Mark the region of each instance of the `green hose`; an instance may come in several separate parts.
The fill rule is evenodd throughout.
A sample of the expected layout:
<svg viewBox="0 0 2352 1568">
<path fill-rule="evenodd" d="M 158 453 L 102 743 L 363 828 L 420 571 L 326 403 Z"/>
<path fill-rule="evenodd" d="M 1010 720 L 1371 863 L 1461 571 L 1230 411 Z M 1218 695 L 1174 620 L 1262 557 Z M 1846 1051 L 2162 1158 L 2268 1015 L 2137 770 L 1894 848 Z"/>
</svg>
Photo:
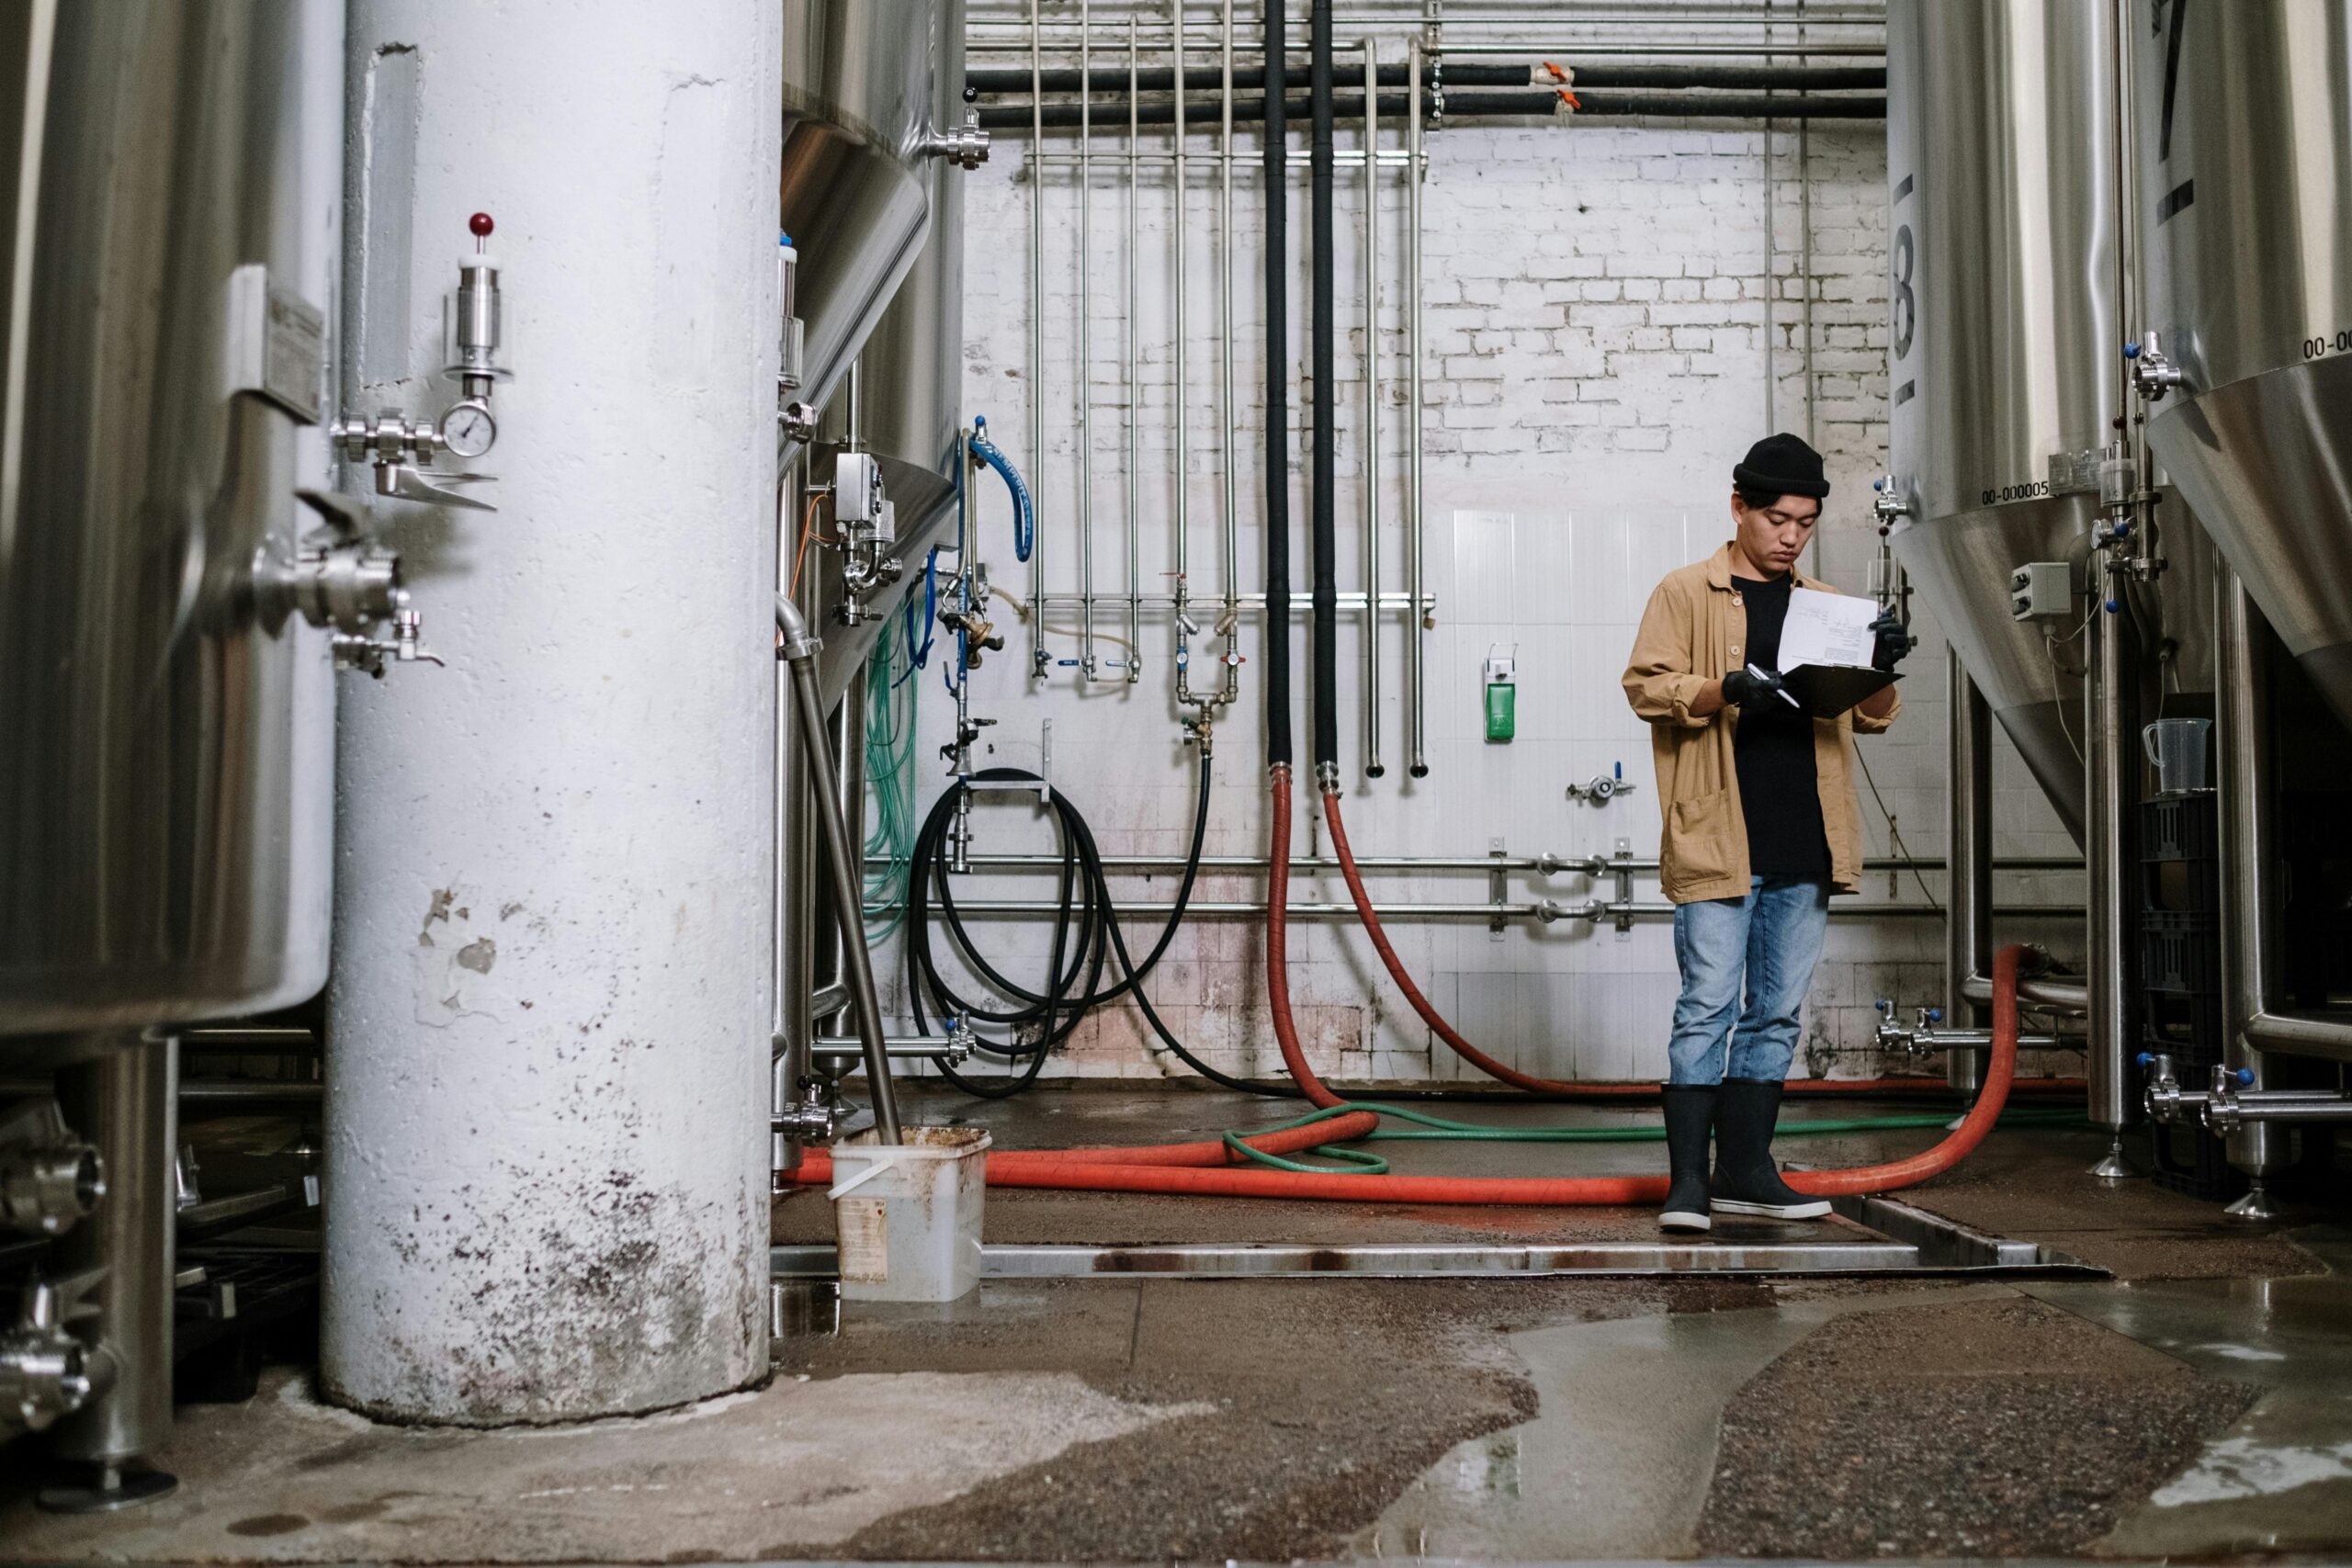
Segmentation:
<svg viewBox="0 0 2352 1568">
<path fill-rule="evenodd" d="M 1666 1135 L 1662 1125 L 1508 1128 L 1453 1122 L 1419 1111 L 1382 1103 L 1351 1101 L 1317 1111 L 1273 1127 L 1256 1129 L 1249 1136 L 1289 1130 L 1362 1111 L 1419 1124 L 1407 1129 L 1372 1131 L 1362 1141 L 1430 1141 L 1571 1144 L 1662 1142 Z M 1937 1112 L 1786 1122 L 1779 1125 L 1776 1135 L 1781 1138 L 1944 1127 L 1952 1120 L 1950 1113 Z M 1343 1171 L 1335 1172 L 1329 1167 L 1306 1165 L 1253 1148 L 1237 1133 L 1225 1133 L 1224 1145 L 1236 1155 L 1279 1169 L 1329 1174 L 1384 1174 L 1388 1163 L 1364 1152 L 1333 1145 L 1318 1145 L 1306 1152 L 1342 1163 Z M 2003 1113 L 1997 1124 L 2001 1128 L 2087 1126 L 2081 1111 L 2035 1108 Z"/>
<path fill-rule="evenodd" d="M 882 629 L 865 670 L 865 790 L 871 825 L 865 843 L 865 876 L 864 905 L 868 946 L 887 942 L 899 928 L 905 917 L 916 829 L 914 761 L 918 682 L 907 668 L 903 638 L 894 616 Z"/>
</svg>

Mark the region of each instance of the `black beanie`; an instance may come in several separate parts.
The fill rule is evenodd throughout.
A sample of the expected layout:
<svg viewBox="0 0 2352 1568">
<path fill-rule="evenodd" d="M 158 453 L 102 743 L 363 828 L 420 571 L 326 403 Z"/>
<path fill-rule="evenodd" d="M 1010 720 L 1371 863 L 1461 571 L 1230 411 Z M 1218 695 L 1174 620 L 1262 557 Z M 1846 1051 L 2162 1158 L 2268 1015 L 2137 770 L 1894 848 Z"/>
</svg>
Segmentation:
<svg viewBox="0 0 2352 1568">
<path fill-rule="evenodd" d="M 1800 437 L 1781 432 L 1754 443 L 1744 460 L 1735 466 L 1733 478 L 1736 487 L 1743 491 L 1822 499 L 1829 494 L 1822 456 Z"/>
</svg>

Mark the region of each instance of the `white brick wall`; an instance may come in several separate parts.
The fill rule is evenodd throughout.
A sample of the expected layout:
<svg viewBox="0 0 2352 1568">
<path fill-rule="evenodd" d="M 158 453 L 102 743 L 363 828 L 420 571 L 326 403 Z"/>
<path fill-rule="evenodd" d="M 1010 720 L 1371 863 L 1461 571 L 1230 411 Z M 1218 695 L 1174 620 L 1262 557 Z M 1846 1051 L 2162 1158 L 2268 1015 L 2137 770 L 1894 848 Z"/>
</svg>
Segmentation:
<svg viewBox="0 0 2352 1568">
<path fill-rule="evenodd" d="M 1655 852 L 1659 823 L 1644 730 L 1617 687 L 1634 622 L 1655 580 L 1724 538 L 1730 466 L 1767 428 L 1805 429 L 1802 299 L 1813 292 L 1813 425 L 1834 479 L 1819 569 L 1849 591 L 1863 592 L 1876 546 L 1868 480 L 1884 463 L 1883 129 L 1825 121 L 1810 136 L 1812 272 L 1802 276 L 1795 133 L 1757 128 L 1600 121 L 1453 127 L 1432 135 L 1424 196 L 1427 574 L 1438 607 L 1426 640 L 1430 776 L 1406 778 L 1403 626 L 1382 631 L 1384 779 L 1363 778 L 1362 626 L 1342 621 L 1340 728 L 1351 833 L 1359 855 L 1484 855 L 1498 837 L 1511 853 Z M 1179 389 L 1170 354 L 1173 205 L 1166 165 L 1146 166 L 1138 199 L 1137 367 L 1125 364 L 1125 118 L 1097 126 L 1091 229 L 1080 243 L 1074 168 L 1046 169 L 1044 434 L 1024 418 L 1031 177 L 1026 136 L 1004 136 L 967 189 L 966 400 L 1036 488 L 1049 590 L 1078 589 L 1078 258 L 1091 268 L 1092 488 L 1099 632 L 1125 636 L 1127 408 L 1138 409 L 1139 574 L 1146 592 L 1164 592 L 1172 565 L 1173 421 L 1187 422 L 1193 592 L 1219 592 L 1218 505 L 1227 424 L 1217 410 L 1220 258 L 1235 267 L 1240 582 L 1261 586 L 1261 168 L 1245 134 L 1231 238 L 1218 232 L 1215 138 L 1195 130 L 1185 211 L 1189 360 Z M 1665 921 L 1634 931 L 1401 921 L 1393 934 L 1436 1005 L 1494 1055 L 1559 1077 L 1659 1075 L 1675 971 Z M 1044 720 L 1053 721 L 1054 773 L 1111 852 L 1182 852 L 1191 817 L 1190 753 L 1179 745 L 1168 626 L 1147 614 L 1139 684 L 1026 680 L 1021 628 L 974 679 L 993 761 L 1035 765 Z M 1294 937 L 1294 991 L 1315 1060 L 1347 1076 L 1448 1079 L 1465 1076 L 1393 993 L 1360 931 L 1318 923 Z M 1150 991 L 1170 1025 L 1224 1066 L 1273 1067 L 1256 928 L 1202 922 L 1180 933 Z M 1856 1045 L 1868 1038 L 1875 997 L 1930 1002 L 1939 991 L 1939 921 L 1840 921 L 1816 986 L 1808 1044 Z M 1336 181 L 1340 586 L 1363 584 L 1363 171 L 1342 166 Z M 1915 853 L 1941 852 L 1942 651 L 1929 615 L 1898 728 L 1864 747 L 1880 794 Z M 1380 171 L 1380 547 L 1385 587 L 1405 586 L 1404 174 Z M 1295 676 L 1301 795 L 1311 795 L 1306 655 L 1308 183 L 1301 166 L 1291 186 Z M 1250 620 L 1241 708 L 1220 726 L 1209 853 L 1263 852 L 1262 687 L 1255 621 Z M 1131 1008 L 1093 1020 L 1049 1071 L 1134 1075 L 1165 1071 Z M 1996 815 L 2001 852 L 2070 853 L 2072 846 L 2004 744 Z M 1480 662 L 1496 644 L 1520 652 L 1519 737 L 1507 746 L 1482 739 Z M 1013 565 L 1001 490 L 982 486 L 980 536 L 995 579 L 1026 596 L 1026 570 Z M 1484 874 L 1375 878 L 1383 901 L 1480 900 Z M 984 849 L 1048 847 L 1035 808 L 994 804 L 982 814 Z M 935 795 L 950 711 L 933 679 L 923 698 L 921 804 Z M 1019 976 L 1042 974 L 1045 932 L 991 920 L 981 930 Z M 1568 801 L 1564 788 L 1621 762 L 1638 790 L 1602 808 Z M 1575 876 L 1512 878 L 1512 900 L 1608 894 Z M 2023 900 L 2074 898 L 2078 876 L 2002 879 Z M 1049 878 L 975 878 L 979 890 L 1045 896 Z M 1204 877 L 1203 899 L 1254 897 L 1254 879 Z M 1919 901 L 1916 882 L 1878 874 L 1868 897 Z M 1164 900 L 1173 878 L 1120 880 L 1122 896 Z M 1864 791 L 1871 853 L 1888 852 L 1887 819 Z M 1299 853 L 1327 848 L 1312 811 L 1295 828 Z M 1870 1071 L 1870 1058 L 1816 1056 L 1815 1070 Z M 1344 887 L 1308 879 L 1296 896 L 1344 901 Z M 1772 418 L 1766 412 L 1766 337 L 1774 341 Z M 2035 931 L 2064 948 L 2071 927 Z"/>
</svg>

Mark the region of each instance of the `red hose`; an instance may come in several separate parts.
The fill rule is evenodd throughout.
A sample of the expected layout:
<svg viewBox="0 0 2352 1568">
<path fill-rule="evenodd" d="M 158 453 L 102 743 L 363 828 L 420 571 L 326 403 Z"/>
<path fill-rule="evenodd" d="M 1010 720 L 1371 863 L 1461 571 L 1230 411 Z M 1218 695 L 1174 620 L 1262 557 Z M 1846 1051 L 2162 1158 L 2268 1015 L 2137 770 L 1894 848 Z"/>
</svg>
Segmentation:
<svg viewBox="0 0 2352 1568">
<path fill-rule="evenodd" d="M 1335 852 L 1361 921 L 1394 983 L 1426 1025 L 1462 1058 L 1500 1082 L 1543 1096 L 1572 1100 L 1655 1098 L 1659 1091 L 1657 1084 L 1554 1080 L 1521 1073 L 1481 1051 L 1458 1032 L 1424 996 L 1395 952 L 1369 897 L 1349 843 L 1337 795 L 1327 791 L 1322 797 Z M 1786 1092 L 1796 1095 L 1874 1094 L 1947 1087 L 1931 1078 L 1835 1079 L 1796 1080 L 1784 1085 Z M 2084 1091 L 2086 1086 L 2081 1078 L 2036 1080 L 2036 1088 Z M 1277 873 L 1286 884 L 1286 865 Z"/>
<path fill-rule="evenodd" d="M 1084 1190 L 1465 1205 L 1591 1206 L 1654 1203 L 1664 1198 L 1665 1177 L 1519 1179 L 1305 1174 L 1250 1168 L 1204 1168 L 1234 1157 L 1219 1144 L 1192 1144 L 1143 1148 L 992 1152 L 988 1157 L 987 1181 L 993 1186 Z M 2015 983 L 2023 948 L 2012 945 L 1996 955 L 1994 976 L 1994 1042 L 1984 1090 L 1958 1128 L 1921 1154 L 1886 1164 L 1838 1170 L 1790 1173 L 1787 1179 L 1798 1190 L 1826 1196 L 1889 1190 L 1918 1183 L 1951 1168 L 1976 1147 L 1998 1120 L 2013 1077 L 2018 1028 Z M 1352 1117 L 1249 1139 L 1256 1146 L 1278 1153 L 1333 1140 L 1335 1129 Z M 832 1178 L 828 1156 L 811 1151 L 793 1179 L 801 1184 L 828 1185 Z"/>
<path fill-rule="evenodd" d="M 1442 1204 L 1533 1206 L 1609 1206 L 1653 1203 L 1664 1199 L 1664 1177 L 1521 1179 L 1304 1173 L 1241 1167 L 1223 1143 L 1195 1143 L 1139 1147 L 990 1152 L 986 1179 L 992 1186 L 1083 1190 Z M 2001 949 L 1995 962 L 1993 1048 L 1984 1089 L 1960 1125 L 1931 1148 L 1904 1160 L 1845 1170 L 1792 1173 L 1789 1180 L 1799 1190 L 1825 1196 L 1883 1190 L 1916 1184 L 1950 1168 L 1976 1146 L 1997 1122 L 2013 1083 L 2018 1035 L 2017 976 L 2024 947 Z M 1289 1005 L 1285 921 L 1290 796 L 1289 769 L 1277 767 L 1272 778 L 1272 865 L 1268 928 L 1269 991 L 1277 1038 L 1286 1065 L 1310 1099 L 1325 1107 L 1344 1103 L 1316 1077 L 1299 1045 Z M 1247 1139 L 1255 1148 L 1281 1154 L 1358 1137 L 1376 1127 L 1378 1117 L 1367 1111 Z M 813 1150 L 792 1178 L 802 1185 L 828 1185 L 832 1178 L 829 1156 Z"/>
</svg>

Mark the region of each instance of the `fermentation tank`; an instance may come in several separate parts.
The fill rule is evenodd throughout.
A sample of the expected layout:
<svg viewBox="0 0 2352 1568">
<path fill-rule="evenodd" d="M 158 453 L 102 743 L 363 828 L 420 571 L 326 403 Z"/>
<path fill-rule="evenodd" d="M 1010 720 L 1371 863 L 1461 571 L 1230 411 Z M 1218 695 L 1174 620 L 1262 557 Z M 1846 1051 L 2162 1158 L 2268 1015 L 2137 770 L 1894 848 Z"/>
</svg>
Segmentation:
<svg viewBox="0 0 2352 1568">
<path fill-rule="evenodd" d="M 963 188 L 968 174 L 948 156 L 931 156 L 917 168 L 930 215 L 925 239 L 859 355 L 860 440 L 876 457 L 895 512 L 896 556 L 905 568 L 903 589 L 920 593 L 926 554 L 953 524 L 962 408 Z M 906 55 L 927 60 L 929 103 L 924 127 L 926 140 L 964 121 L 964 0 L 933 0 L 926 7 L 927 48 L 907 47 Z M 843 626 L 835 612 L 842 588 L 839 572 L 828 570 L 817 587 L 816 624 L 824 628 L 824 647 L 819 656 L 820 693 L 828 704 L 838 699 L 869 656 L 886 614 Z"/>
<path fill-rule="evenodd" d="M 822 408 L 919 254 L 930 220 L 929 179 L 934 153 L 933 89 L 942 0 L 786 0 L 783 6 L 784 140 L 779 193 L 781 223 L 797 249 L 797 310 L 804 324 L 798 397 Z"/>
<path fill-rule="evenodd" d="M 0 1035 L 142 1026 L 283 1005 L 316 992 L 327 974 L 332 768 L 331 668 L 326 639 L 302 623 L 257 612 L 252 569 L 257 558 L 289 559 L 305 522 L 294 492 L 323 476 L 322 417 L 339 101 L 331 85 L 312 92 L 300 52 L 315 32 L 299 1 L 108 0 L 108 4 L 11 7 L 0 71 L 0 122 L 22 141 L 0 165 L 0 240 L 10 257 L 5 365 L 0 435 Z M 304 174 L 325 168 L 331 189 L 324 205 L 303 199 Z"/>
<path fill-rule="evenodd" d="M 2143 355 L 2143 376 L 2177 372 L 2178 384 L 2151 410 L 2150 444 L 2280 637 L 2346 723 L 2352 723 L 2352 6 L 2339 0 L 2150 0 L 2131 7 L 2146 289 L 2143 327 L 2154 330 L 2156 354 Z"/>
<path fill-rule="evenodd" d="M 2011 619 L 2009 573 L 2023 562 L 2072 560 L 2079 573 L 2098 506 L 2098 453 L 2112 439 L 2115 203 L 2108 146 L 2115 94 L 2106 5 L 2076 0 L 1990 0 L 1984 5 L 1894 0 L 1888 10 L 1891 469 L 1909 513 L 1892 543 L 2042 789 L 2079 840 L 2084 825 L 2084 773 L 2072 731 L 2081 729 L 2081 640 L 2053 649 L 2044 632 L 2072 629 Z"/>
</svg>

